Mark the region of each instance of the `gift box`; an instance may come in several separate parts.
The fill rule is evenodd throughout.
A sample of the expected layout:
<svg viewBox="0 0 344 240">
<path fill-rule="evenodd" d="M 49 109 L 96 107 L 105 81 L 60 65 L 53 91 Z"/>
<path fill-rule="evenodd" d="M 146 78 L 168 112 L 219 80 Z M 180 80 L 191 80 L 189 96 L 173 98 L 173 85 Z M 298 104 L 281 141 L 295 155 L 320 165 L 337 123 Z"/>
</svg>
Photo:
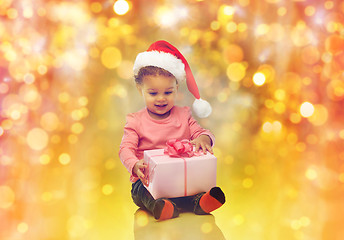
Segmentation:
<svg viewBox="0 0 344 240">
<path fill-rule="evenodd" d="M 144 151 L 144 160 L 147 165 L 145 172 L 145 176 L 148 181 L 148 186 L 145 186 L 150 193 L 156 199 L 163 197 L 170 198 L 194 195 L 201 192 L 208 192 L 211 188 L 216 186 L 216 171 L 217 161 L 216 157 L 208 152 L 205 154 L 196 154 L 190 157 L 188 156 L 169 156 L 164 149 L 156 149 L 154 150 L 150 150 Z"/>
</svg>

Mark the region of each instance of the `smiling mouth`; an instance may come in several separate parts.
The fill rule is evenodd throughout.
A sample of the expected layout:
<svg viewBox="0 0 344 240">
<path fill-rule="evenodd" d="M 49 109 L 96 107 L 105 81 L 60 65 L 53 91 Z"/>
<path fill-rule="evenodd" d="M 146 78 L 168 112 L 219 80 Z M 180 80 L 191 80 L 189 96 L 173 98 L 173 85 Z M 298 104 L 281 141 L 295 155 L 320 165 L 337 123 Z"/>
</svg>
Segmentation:
<svg viewBox="0 0 344 240">
<path fill-rule="evenodd" d="M 168 106 L 166 105 L 168 104 L 164 104 L 162 105 L 155 105 L 156 107 L 161 108 Z"/>
</svg>

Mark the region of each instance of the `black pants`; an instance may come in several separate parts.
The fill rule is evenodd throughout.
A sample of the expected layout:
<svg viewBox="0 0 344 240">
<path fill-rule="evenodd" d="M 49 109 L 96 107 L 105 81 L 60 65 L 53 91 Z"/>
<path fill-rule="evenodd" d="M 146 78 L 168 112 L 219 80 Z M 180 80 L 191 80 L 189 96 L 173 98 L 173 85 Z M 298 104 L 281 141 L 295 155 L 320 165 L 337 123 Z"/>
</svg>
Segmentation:
<svg viewBox="0 0 344 240">
<path fill-rule="evenodd" d="M 132 198 L 135 204 L 140 207 L 149 211 L 152 213 L 153 211 L 154 205 L 156 200 L 155 200 L 149 192 L 144 186 L 140 179 L 136 181 L 136 182 L 132 184 L 132 188 L 131 192 Z M 177 206 L 177 208 L 185 211 L 189 211 L 193 212 L 195 208 L 195 207 L 198 203 L 200 198 L 204 193 L 200 193 L 192 196 L 181 197 L 175 198 L 167 198 Z"/>
</svg>

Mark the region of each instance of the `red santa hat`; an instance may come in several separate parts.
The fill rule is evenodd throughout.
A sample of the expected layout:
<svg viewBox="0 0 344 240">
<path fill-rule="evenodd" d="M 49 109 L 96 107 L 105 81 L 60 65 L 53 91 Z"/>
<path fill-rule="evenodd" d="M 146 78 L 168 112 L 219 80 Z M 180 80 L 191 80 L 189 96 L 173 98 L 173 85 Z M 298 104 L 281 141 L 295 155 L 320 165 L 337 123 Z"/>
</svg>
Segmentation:
<svg viewBox="0 0 344 240">
<path fill-rule="evenodd" d="M 181 53 L 172 45 L 165 41 L 161 40 L 155 42 L 149 47 L 147 51 L 138 54 L 134 64 L 133 70 L 135 75 L 137 75 L 140 69 L 147 66 L 153 66 L 162 68 L 166 70 L 175 76 L 178 82 L 184 81 L 186 79 L 187 86 L 189 90 L 193 95 L 196 99 L 193 104 L 193 110 L 199 118 L 204 118 L 208 117 L 211 113 L 212 109 L 208 102 L 200 98 L 199 90 L 189 65 L 187 61 Z"/>
</svg>

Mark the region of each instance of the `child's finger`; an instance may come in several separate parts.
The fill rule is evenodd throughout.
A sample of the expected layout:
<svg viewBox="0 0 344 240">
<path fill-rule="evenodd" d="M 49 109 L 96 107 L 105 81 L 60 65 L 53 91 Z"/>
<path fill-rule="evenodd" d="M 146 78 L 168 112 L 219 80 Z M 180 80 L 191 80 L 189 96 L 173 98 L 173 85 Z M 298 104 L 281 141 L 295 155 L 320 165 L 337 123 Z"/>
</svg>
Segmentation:
<svg viewBox="0 0 344 240">
<path fill-rule="evenodd" d="M 206 145 L 207 150 L 212 154 L 213 154 L 213 151 L 211 146 L 210 145 Z"/>
<path fill-rule="evenodd" d="M 195 152 L 198 152 L 200 149 L 200 143 L 196 142 L 195 148 Z"/>
<path fill-rule="evenodd" d="M 148 187 L 149 185 L 148 179 L 143 179 L 141 180 L 144 185 Z"/>
<path fill-rule="evenodd" d="M 205 155 L 207 151 L 206 144 L 205 143 L 201 143 L 201 147 L 203 151 L 203 152 Z"/>
<path fill-rule="evenodd" d="M 145 176 L 140 169 L 138 169 L 137 174 L 137 175 L 140 179 L 144 179 L 145 177 Z"/>
</svg>

